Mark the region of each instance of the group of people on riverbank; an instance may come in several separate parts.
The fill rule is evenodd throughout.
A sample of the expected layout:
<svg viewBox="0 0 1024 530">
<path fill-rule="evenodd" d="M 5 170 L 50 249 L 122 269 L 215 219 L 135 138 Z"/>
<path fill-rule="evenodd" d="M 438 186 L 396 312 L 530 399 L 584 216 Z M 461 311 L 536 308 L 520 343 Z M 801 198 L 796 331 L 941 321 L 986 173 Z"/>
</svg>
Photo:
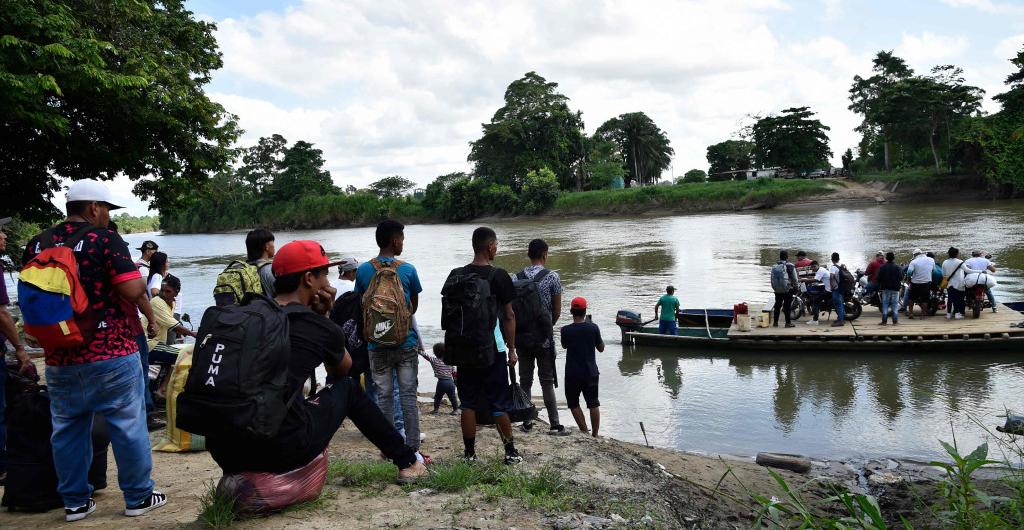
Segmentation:
<svg viewBox="0 0 1024 530">
<path fill-rule="evenodd" d="M 404 225 L 388 219 L 376 227 L 377 256 L 360 264 L 354 257 L 333 262 L 317 241 L 294 241 L 277 248 L 272 233 L 258 228 L 246 235 L 247 262 L 231 265 L 219 276 L 213 297 L 220 308 L 264 303 L 287 316 L 289 346 L 284 411 L 271 435 L 256 435 L 257 429 L 227 427 L 207 435 L 207 448 L 226 474 L 255 471 L 282 473 L 303 467 L 323 452 L 346 417 L 399 468 L 399 480 L 406 483 L 426 474 L 431 458 L 420 451 L 417 363 L 421 356 L 431 362 L 438 380 L 434 411 L 445 394 L 460 414 L 465 460 L 476 461 L 477 419 L 492 418 L 504 445 L 506 465 L 521 462 L 508 413 L 513 406 L 509 376 L 517 363 L 521 386 L 528 396 L 536 369 L 550 423 L 549 434 L 570 434 L 560 422 L 554 388 L 558 385 L 554 330 L 562 309 L 563 288 L 557 272 L 545 268 L 550 247 L 540 238 L 530 242 L 527 254 L 530 263 L 514 276 L 492 264 L 499 247 L 495 231 L 481 226 L 472 233 L 473 262 L 452 270 L 441 293 L 445 340 L 427 354 L 415 318 L 422 286 L 414 265 L 401 259 L 405 240 Z M 125 242 L 110 226 L 110 211 L 118 208 L 104 183 L 84 179 L 71 184 L 67 194 L 67 220 L 31 240 L 24 253 L 25 266 L 41 267 L 54 254 L 77 262 L 74 272 L 87 304 L 88 319 L 76 314 L 63 323 L 82 327 L 77 342 L 54 348 L 44 346 L 53 428 L 53 459 L 68 522 L 83 519 L 97 508 L 86 476 L 91 453 L 90 435 L 94 414 L 105 417 L 117 464 L 128 517 L 142 515 L 167 503 L 167 497 L 154 488 L 147 424 L 147 354 L 173 332 L 194 336 L 176 317 L 181 282 L 169 273 L 169 259 L 152 240 L 140 246 L 141 259 L 133 262 Z M 597 437 L 600 423 L 596 353 L 605 349 L 599 328 L 587 318 L 587 300 L 576 296 L 569 304 L 573 322 L 561 328 L 561 345 L 566 351 L 564 385 L 566 401 L 580 430 Z M 206 317 L 198 332 L 206 333 L 193 352 L 195 366 L 205 361 L 210 369 L 189 378 L 204 382 L 213 396 L 219 382 L 241 377 L 229 370 L 231 345 L 204 331 Z M 0 291 L 0 331 L 12 339 L 21 372 L 30 376 L 35 370 L 5 309 L 10 300 Z M 320 366 L 328 373 L 322 389 L 317 390 L 315 371 Z M 341 291 L 331 285 L 329 273 L 338 266 Z M 590 427 L 580 406 L 581 394 L 589 410 Z M 535 423 L 527 418 L 520 430 L 531 433 Z M 310 380 L 310 397 L 296 399 Z M 225 404 L 232 395 L 219 394 Z"/>
</svg>

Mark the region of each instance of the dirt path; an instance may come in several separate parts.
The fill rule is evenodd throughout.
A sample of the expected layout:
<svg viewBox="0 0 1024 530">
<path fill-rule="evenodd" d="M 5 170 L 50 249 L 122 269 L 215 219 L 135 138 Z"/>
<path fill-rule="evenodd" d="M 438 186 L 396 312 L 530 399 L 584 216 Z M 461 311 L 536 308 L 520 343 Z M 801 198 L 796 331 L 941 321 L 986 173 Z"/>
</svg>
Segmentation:
<svg viewBox="0 0 1024 530">
<path fill-rule="evenodd" d="M 830 181 L 829 186 L 831 190 L 829 194 L 815 198 L 805 198 L 792 202 L 778 205 L 777 208 L 786 209 L 804 208 L 824 205 L 839 204 L 864 204 L 883 203 L 902 198 L 898 192 L 891 192 L 887 183 L 879 182 L 864 183 L 848 179 Z"/>
</svg>

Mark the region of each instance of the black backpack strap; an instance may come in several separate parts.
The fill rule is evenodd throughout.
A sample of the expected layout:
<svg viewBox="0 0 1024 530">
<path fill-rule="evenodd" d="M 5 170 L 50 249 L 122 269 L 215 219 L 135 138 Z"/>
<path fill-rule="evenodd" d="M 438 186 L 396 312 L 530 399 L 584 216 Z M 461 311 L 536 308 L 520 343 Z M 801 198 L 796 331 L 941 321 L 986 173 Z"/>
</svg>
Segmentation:
<svg viewBox="0 0 1024 530">
<path fill-rule="evenodd" d="M 73 249 L 87 234 L 97 229 L 94 225 L 87 224 L 78 229 L 63 241 L 62 245 Z M 58 225 L 44 231 L 38 236 L 39 240 L 39 246 L 40 250 L 56 246 L 53 240 L 53 236 L 57 229 Z"/>
<path fill-rule="evenodd" d="M 526 274 L 525 269 L 516 274 L 516 278 L 520 280 L 525 280 L 529 278 Z"/>
<path fill-rule="evenodd" d="M 533 281 L 539 284 L 551 271 L 545 268 L 543 268 L 533 277 Z"/>
</svg>

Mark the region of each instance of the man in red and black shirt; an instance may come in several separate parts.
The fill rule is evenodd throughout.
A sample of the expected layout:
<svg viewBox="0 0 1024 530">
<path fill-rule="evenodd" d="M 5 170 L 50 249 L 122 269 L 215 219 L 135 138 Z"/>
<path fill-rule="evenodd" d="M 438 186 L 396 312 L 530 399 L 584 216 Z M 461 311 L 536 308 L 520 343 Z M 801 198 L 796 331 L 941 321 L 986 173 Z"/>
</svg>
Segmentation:
<svg viewBox="0 0 1024 530">
<path fill-rule="evenodd" d="M 110 210 L 117 209 L 106 186 L 97 180 L 82 180 L 71 183 L 67 195 L 67 220 L 30 240 L 23 256 L 25 264 L 51 244 L 59 245 L 84 228 L 86 234 L 73 249 L 79 268 L 79 278 L 89 299 L 89 312 L 77 318 L 86 341 L 80 347 L 46 352 L 46 374 L 53 428 L 52 441 L 54 461 L 59 480 L 58 490 L 64 502 L 67 521 L 84 519 L 96 507 L 87 475 L 92 456 L 91 433 L 94 412 L 104 415 L 118 466 L 118 480 L 126 503 L 125 516 L 139 516 L 166 503 L 166 496 L 153 489 L 151 457 L 144 400 L 144 376 L 135 337 L 140 327 L 137 310 L 148 318 L 150 338 L 156 334 L 156 323 L 147 297 L 145 284 L 131 258 L 127 245 L 116 232 L 109 229 Z M 40 241 L 48 233 L 50 241 Z"/>
</svg>

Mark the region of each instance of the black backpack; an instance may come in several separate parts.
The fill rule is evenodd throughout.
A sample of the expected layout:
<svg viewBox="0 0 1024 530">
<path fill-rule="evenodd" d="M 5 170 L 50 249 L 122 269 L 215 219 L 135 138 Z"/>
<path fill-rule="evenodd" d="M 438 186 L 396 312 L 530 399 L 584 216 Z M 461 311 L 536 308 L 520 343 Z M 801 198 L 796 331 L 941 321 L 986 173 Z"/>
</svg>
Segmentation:
<svg viewBox="0 0 1024 530">
<path fill-rule="evenodd" d="M 6 450 L 7 475 L 1 504 L 10 511 L 41 512 L 63 507 L 63 501 L 57 491 L 58 480 L 53 459 L 51 442 L 52 428 L 49 396 L 44 386 L 20 376 L 16 369 L 8 369 L 6 412 L 7 432 Z M 89 469 L 88 480 L 95 490 L 106 489 L 107 451 L 110 444 L 103 415 L 95 414 L 92 435 L 93 456 Z"/>
<path fill-rule="evenodd" d="M 361 295 L 352 290 L 338 297 L 334 304 L 330 314 L 330 319 L 342 329 L 346 342 L 345 347 L 352 359 L 352 366 L 348 372 L 352 377 L 369 372 L 369 363 L 367 342 L 362 338 L 363 315 L 362 317 Z"/>
<path fill-rule="evenodd" d="M 232 435 L 243 432 L 258 438 L 271 438 L 277 434 L 288 408 L 301 391 L 288 394 L 288 373 L 290 354 L 289 324 L 285 309 L 263 295 L 250 295 L 244 304 L 208 308 L 204 314 L 199 329 L 191 367 L 183 392 L 177 397 L 177 426 L 188 432 L 205 436 Z"/>
<path fill-rule="evenodd" d="M 849 294 L 853 292 L 855 283 L 856 281 L 852 273 L 847 269 L 845 265 L 838 265 L 839 272 L 838 287 L 842 293 Z"/>
<path fill-rule="evenodd" d="M 551 272 L 547 269 L 542 269 L 531 279 L 522 271 L 517 274 L 513 280 L 516 296 L 512 303 L 516 318 L 516 346 L 521 348 L 534 349 L 539 349 L 552 334 L 553 325 L 551 312 L 543 303 L 540 289 L 541 281 Z"/>
<path fill-rule="evenodd" d="M 462 268 L 457 268 L 451 271 L 442 289 L 442 310 L 441 325 L 445 333 L 445 363 L 454 366 L 480 367 L 489 366 L 494 362 L 496 351 L 494 331 L 498 316 L 496 293 L 491 292 L 490 282 L 493 278 L 496 271 L 493 267 L 486 278 Z"/>
</svg>

